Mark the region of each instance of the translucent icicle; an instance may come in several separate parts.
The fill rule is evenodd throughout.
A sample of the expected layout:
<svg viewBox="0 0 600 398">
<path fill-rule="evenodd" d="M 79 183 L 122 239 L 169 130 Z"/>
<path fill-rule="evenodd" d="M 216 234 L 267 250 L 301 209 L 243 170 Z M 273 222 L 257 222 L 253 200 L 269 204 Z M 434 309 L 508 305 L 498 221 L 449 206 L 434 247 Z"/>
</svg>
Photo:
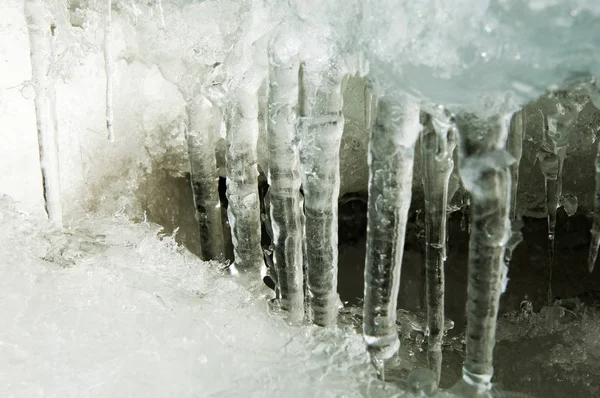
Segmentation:
<svg viewBox="0 0 600 398">
<path fill-rule="evenodd" d="M 543 131 L 541 148 L 538 154 L 538 160 L 545 179 L 546 203 L 548 215 L 548 248 L 549 256 L 548 279 L 548 302 L 552 303 L 552 271 L 554 260 L 554 256 L 556 221 L 556 216 L 562 191 L 562 177 L 564 161 L 566 157 L 570 136 L 579 114 L 589 99 L 588 95 L 580 95 L 574 87 L 574 91 L 562 91 L 555 93 L 551 93 L 540 98 L 538 102 L 543 122 Z"/>
<path fill-rule="evenodd" d="M 113 79 L 114 71 L 112 53 L 112 0 L 107 0 L 107 7 L 105 20 L 104 43 L 104 54 L 106 83 L 106 102 L 105 106 L 106 118 L 106 124 L 108 136 L 107 135 L 109 142 L 114 142 L 114 138 L 113 121 L 114 117 L 113 106 Z"/>
<path fill-rule="evenodd" d="M 471 196 L 470 207 L 471 232 L 469 241 L 466 352 L 462 381 L 454 388 L 463 392 L 458 396 L 467 396 L 476 395 L 490 390 L 493 371 L 493 353 L 499 301 L 503 284 L 504 260 L 505 246 L 510 235 L 509 209 L 510 205 L 510 174 L 509 167 L 515 160 L 504 148 L 507 136 L 509 117 L 502 115 L 482 118 L 472 114 L 457 115 L 456 123 L 460 133 L 460 173 L 464 185 Z"/>
<path fill-rule="evenodd" d="M 188 116 L 188 128 L 186 134 L 191 174 L 191 183 L 196 211 L 196 218 L 199 224 L 200 236 L 200 246 L 202 259 L 206 261 L 210 260 L 223 259 L 224 245 L 221 207 L 218 189 L 219 181 L 215 154 L 216 136 L 221 126 L 221 111 L 204 97 L 199 97 L 188 102 L 187 112 Z"/>
<path fill-rule="evenodd" d="M 32 82 L 35 89 L 35 98 L 34 102 L 37 122 L 38 142 L 45 209 L 50 220 L 58 227 L 62 228 L 62 210 L 60 190 L 60 183 L 57 132 L 55 87 L 52 80 L 51 65 L 54 59 L 52 37 L 54 27 L 50 20 L 49 15 L 43 0 L 25 0 L 24 5 L 25 15 L 28 28 L 30 44 L 30 56 L 32 72 Z"/>
<path fill-rule="evenodd" d="M 305 236 L 307 279 L 312 319 L 315 324 L 324 326 L 336 323 L 339 298 L 337 292 L 338 250 L 338 200 L 340 185 L 339 154 L 344 122 L 342 111 L 343 99 L 343 82 L 344 74 L 338 69 L 314 70 L 308 65 L 302 69 L 302 82 L 299 131 L 301 174 L 304 196 L 305 222 Z"/>
<path fill-rule="evenodd" d="M 441 375 L 442 355 L 442 342 L 444 334 L 444 291 L 445 287 L 444 270 L 444 265 L 446 257 L 446 229 L 449 179 L 454 167 L 453 154 L 457 139 L 454 129 L 450 127 L 448 123 L 434 123 L 430 115 L 424 114 L 421 120 L 424 127 L 421 137 L 420 147 L 424 173 L 423 182 L 425 201 L 425 225 L 426 243 L 425 252 L 428 346 L 428 360 L 429 368 L 433 371 L 438 383 Z M 442 131 L 436 131 L 435 127 L 439 127 Z"/>
<path fill-rule="evenodd" d="M 258 192 L 257 146 L 258 134 L 258 97 L 256 91 L 246 89 L 242 87 L 236 90 L 236 103 L 232 104 L 228 117 L 226 137 L 227 142 L 226 163 L 228 207 L 227 211 L 234 249 L 235 266 L 230 267 L 231 273 L 244 272 L 256 272 L 257 281 L 260 269 L 264 266 L 261 239 L 260 202 Z"/>
<path fill-rule="evenodd" d="M 408 211 L 411 199 L 412 179 L 414 159 L 414 146 L 421 127 L 419 120 L 419 108 L 407 98 L 390 98 L 384 97 L 379 99 L 375 128 L 370 137 L 369 150 L 369 184 L 367 246 L 365 273 L 363 336 L 376 366 L 397 353 L 400 344 L 396 326 L 396 311 Z M 384 377 L 382 369 L 379 374 Z"/>
<path fill-rule="evenodd" d="M 515 163 L 512 164 L 510 169 L 511 175 L 511 193 L 509 217 L 512 223 L 512 228 L 511 235 L 507 244 L 505 255 L 505 263 L 508 266 L 512 258 L 512 253 L 517 246 L 523 239 L 521 231 L 522 223 L 517 214 L 517 198 L 519 175 L 519 167 L 522 154 L 522 147 L 525 125 L 525 111 L 524 109 L 515 113 L 511 120 L 507 142 L 507 149 L 511 155 L 515 158 Z"/>
<path fill-rule="evenodd" d="M 588 268 L 589 272 L 593 272 L 598 254 L 598 250 L 600 245 L 600 141 L 599 139 L 595 165 L 596 174 L 595 189 L 595 195 L 593 219 L 593 223 L 591 231 L 591 238 L 588 259 Z"/>
<path fill-rule="evenodd" d="M 552 303 L 552 272 L 554 264 L 554 246 L 557 210 L 559 206 L 559 200 L 562 188 L 562 171 L 565 155 L 566 157 L 566 146 L 557 148 L 551 136 L 551 129 L 556 133 L 556 124 L 550 119 L 540 111 L 543 119 L 543 132 L 542 145 L 537 157 L 543 174 L 545 179 L 545 186 L 547 217 L 548 249 L 549 262 L 548 267 L 548 302 Z"/>
<path fill-rule="evenodd" d="M 289 312 L 289 319 L 293 322 L 300 322 L 304 316 L 303 265 L 303 217 L 300 190 L 301 183 L 298 148 L 296 141 L 296 132 L 298 105 L 299 62 L 296 56 L 297 52 L 286 52 L 286 48 L 300 45 L 294 42 L 288 43 L 285 36 L 281 36 L 269 45 L 268 111 L 267 136 L 269 155 L 269 197 L 270 217 L 273 234 L 273 258 L 281 300 L 281 308 Z M 281 47 L 283 51 L 278 51 Z"/>
</svg>

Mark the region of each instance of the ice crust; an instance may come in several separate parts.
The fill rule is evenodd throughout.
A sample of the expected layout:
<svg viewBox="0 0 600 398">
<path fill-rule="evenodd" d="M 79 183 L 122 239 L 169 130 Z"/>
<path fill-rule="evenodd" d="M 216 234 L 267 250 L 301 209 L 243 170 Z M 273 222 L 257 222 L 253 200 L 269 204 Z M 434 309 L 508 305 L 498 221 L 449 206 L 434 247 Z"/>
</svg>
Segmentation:
<svg viewBox="0 0 600 398">
<path fill-rule="evenodd" d="M 161 235 L 158 226 L 146 223 L 134 224 L 121 215 L 110 217 L 90 216 L 66 226 L 63 236 L 45 221 L 16 212 L 11 199 L 3 194 L 0 198 L 0 287 L 3 293 L 0 299 L 0 395 L 20 397 L 54 396 L 67 397 L 103 397 L 136 396 L 160 397 L 249 396 L 390 396 L 400 393 L 397 388 L 377 381 L 360 336 L 349 328 L 290 327 L 279 316 L 268 311 L 267 301 L 251 294 L 222 272 L 219 263 L 203 263 L 185 249 L 175 245 L 173 237 Z"/>
</svg>

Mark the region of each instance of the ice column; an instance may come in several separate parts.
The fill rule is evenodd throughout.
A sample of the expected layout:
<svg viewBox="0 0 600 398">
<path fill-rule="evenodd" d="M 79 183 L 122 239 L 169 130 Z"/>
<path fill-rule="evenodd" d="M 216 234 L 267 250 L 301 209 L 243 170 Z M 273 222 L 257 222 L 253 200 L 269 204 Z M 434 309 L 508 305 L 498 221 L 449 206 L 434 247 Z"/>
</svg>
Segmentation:
<svg viewBox="0 0 600 398">
<path fill-rule="evenodd" d="M 508 266 L 512 258 L 512 254 L 515 248 L 523 239 L 521 231 L 522 223 L 517 213 L 517 198 L 519 175 L 519 167 L 522 154 L 522 149 L 524 130 L 526 125 L 525 118 L 525 109 L 514 113 L 511 120 L 507 144 L 507 149 L 516 160 L 511 166 L 510 170 L 511 176 L 511 193 L 509 217 L 512 223 L 511 230 L 511 235 L 507 244 L 505 255 L 505 263 Z"/>
<path fill-rule="evenodd" d="M 112 0 L 107 0 L 107 11 L 105 19 L 104 53 L 106 84 L 106 124 L 109 142 L 114 142 L 113 120 L 114 116 L 113 107 L 113 73 L 112 43 Z"/>
<path fill-rule="evenodd" d="M 600 243 L 600 141 L 599 139 L 595 165 L 596 174 L 595 189 L 595 195 L 593 219 L 593 223 L 591 231 L 591 238 L 588 259 L 588 269 L 591 273 L 594 269 Z"/>
<path fill-rule="evenodd" d="M 458 387 L 472 389 L 479 393 L 490 390 L 493 371 L 492 361 L 499 301 L 504 282 L 504 262 L 505 246 L 510 235 L 510 226 L 509 217 L 511 181 L 509 168 L 515 159 L 504 149 L 510 116 L 500 115 L 480 117 L 473 114 L 462 114 L 457 116 L 456 122 L 460 135 L 460 173 L 464 185 L 471 195 L 470 204 L 470 215 L 471 231 L 469 245 L 467 303 L 466 359 L 463 368 L 463 378 Z"/>
<path fill-rule="evenodd" d="M 267 133 L 269 156 L 269 169 L 268 173 L 269 183 L 270 217 L 273 234 L 273 257 L 281 300 L 281 308 L 289 312 L 289 319 L 293 322 L 302 321 L 304 314 L 303 268 L 303 224 L 302 201 L 300 193 L 301 180 L 296 131 L 298 115 L 299 77 L 298 42 L 280 35 L 269 45 L 268 110 Z"/>
<path fill-rule="evenodd" d="M 340 186 L 339 153 L 344 123 L 344 118 L 342 113 L 344 73 L 335 67 L 322 69 L 322 65 L 315 66 L 307 62 L 302 68 L 301 79 L 299 135 L 301 174 L 305 205 L 305 236 L 307 281 L 312 319 L 315 324 L 323 326 L 335 324 L 337 315 L 338 229 L 338 198 Z"/>
<path fill-rule="evenodd" d="M 187 111 L 188 117 L 188 128 L 186 133 L 191 175 L 191 183 L 196 211 L 196 218 L 199 224 L 200 236 L 200 246 L 202 259 L 206 261 L 216 259 L 223 259 L 224 245 L 221 209 L 218 187 L 218 178 L 215 151 L 215 139 L 221 125 L 221 111 L 204 97 L 199 96 L 188 101 Z"/>
<path fill-rule="evenodd" d="M 407 97 L 380 97 L 375 126 L 370 138 L 369 149 L 369 163 L 367 247 L 365 273 L 363 335 L 376 367 L 382 365 L 384 360 L 394 356 L 400 345 L 396 325 L 396 309 L 407 220 L 411 197 L 414 156 L 414 146 L 421 128 L 419 121 L 419 107 Z"/>
<path fill-rule="evenodd" d="M 258 281 L 260 269 L 264 264 L 261 241 L 260 203 L 258 193 L 257 147 L 258 131 L 258 97 L 257 93 L 260 83 L 256 84 L 253 79 L 243 80 L 241 85 L 235 89 L 235 96 L 236 102 L 231 105 L 228 116 L 227 131 L 226 171 L 227 177 L 228 218 L 230 225 L 234 249 L 235 265 L 231 267 L 232 273 L 243 272 L 255 272 Z"/>
<path fill-rule="evenodd" d="M 444 265 L 446 257 L 446 231 L 448 192 L 449 179 L 454 167 L 453 154 L 457 138 L 454 130 L 446 120 L 432 120 L 432 116 L 424 113 L 422 121 L 424 127 L 421 137 L 420 147 L 424 173 L 423 183 L 425 200 L 425 222 L 426 244 L 425 250 L 426 288 L 428 343 L 428 361 L 430 369 L 434 371 L 438 382 L 441 374 L 442 356 L 442 342 L 444 334 L 444 291 L 445 287 L 444 272 Z"/>
<path fill-rule="evenodd" d="M 29 33 L 31 66 L 32 70 L 32 82 L 35 89 L 35 108 L 37 123 L 38 141 L 45 207 L 49 219 L 58 227 L 62 227 L 62 211 L 60 191 L 60 182 L 58 152 L 55 91 L 52 79 L 51 67 L 54 55 L 52 39 L 54 27 L 50 21 L 49 15 L 43 0 L 25 0 L 24 5 L 25 15 Z"/>
</svg>

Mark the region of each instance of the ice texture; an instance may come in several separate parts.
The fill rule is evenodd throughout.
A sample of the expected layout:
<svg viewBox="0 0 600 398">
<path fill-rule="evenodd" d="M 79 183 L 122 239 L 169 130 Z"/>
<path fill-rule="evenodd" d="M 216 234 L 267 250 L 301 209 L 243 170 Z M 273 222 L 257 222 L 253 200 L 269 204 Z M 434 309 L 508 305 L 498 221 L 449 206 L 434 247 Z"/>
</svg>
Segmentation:
<svg viewBox="0 0 600 398">
<path fill-rule="evenodd" d="M 370 168 L 367 237 L 367 246 L 365 272 L 363 335 L 375 362 L 380 362 L 389 358 L 395 354 L 400 344 L 396 327 L 396 312 L 407 219 L 411 198 L 414 146 L 421 128 L 419 121 L 419 108 L 407 98 L 380 97 L 375 128 L 370 137 L 369 150 L 369 164 Z"/>
<path fill-rule="evenodd" d="M 104 36 L 104 57 L 106 81 L 106 125 L 108 136 L 108 140 L 111 142 L 115 142 L 113 121 L 114 117 L 113 104 L 113 93 L 114 65 L 112 51 L 112 4 L 113 0 L 106 0 L 107 6 L 105 19 Z"/>
<path fill-rule="evenodd" d="M 56 96 L 54 84 L 55 77 L 52 68 L 54 60 L 53 38 L 55 26 L 43 0 L 27 0 L 23 3 L 29 36 L 31 60 L 32 82 L 35 92 L 35 107 L 37 126 L 39 154 L 42 177 L 42 182 L 45 207 L 48 216 L 58 227 L 62 227 L 62 217 L 63 213 L 61 201 L 58 146 L 56 107 Z"/>
<path fill-rule="evenodd" d="M 442 343 L 445 332 L 444 324 L 445 320 L 444 306 L 445 286 L 444 266 L 446 258 L 446 243 L 447 239 L 446 230 L 449 179 L 454 167 L 453 156 L 457 141 L 457 134 L 455 128 L 449 124 L 448 117 L 444 115 L 434 121 L 435 116 L 424 114 L 421 118 L 424 127 L 421 136 L 420 147 L 424 171 L 423 182 L 425 198 L 425 233 L 426 237 L 425 256 L 427 321 L 428 361 L 429 368 L 434 372 L 436 383 L 440 381 L 442 361 Z"/>
<path fill-rule="evenodd" d="M 303 241 L 304 218 L 300 190 L 301 183 L 297 133 L 299 91 L 299 61 L 297 52 L 301 42 L 283 29 L 274 39 L 269 48 L 268 107 L 267 138 L 269 153 L 268 170 L 270 219 L 272 228 L 273 258 L 277 276 L 277 283 L 281 298 L 281 308 L 289 312 L 290 320 L 297 322 L 302 320 L 304 316 Z"/>
<path fill-rule="evenodd" d="M 513 157 L 504 150 L 507 137 L 510 115 L 500 114 L 494 117 L 484 118 L 474 114 L 457 114 L 456 123 L 460 132 L 459 147 L 461 176 L 464 184 L 471 196 L 470 205 L 470 216 L 471 230 L 469 244 L 467 302 L 466 358 L 463 368 L 463 380 L 456 387 L 460 389 L 465 385 L 474 390 L 484 392 L 491 389 L 491 380 L 493 373 L 493 354 L 499 302 L 505 280 L 506 266 L 504 262 L 505 247 L 510 234 L 510 222 L 509 218 L 511 185 L 509 168 L 514 161 Z"/>
<path fill-rule="evenodd" d="M 190 164 L 190 176 L 196 211 L 196 218 L 198 222 L 200 233 L 200 250 L 202 259 L 206 261 L 224 259 L 224 241 L 220 198 L 218 190 L 219 180 L 217 172 L 215 143 L 217 135 L 221 127 L 222 115 L 221 110 L 215 106 L 205 97 L 199 96 L 188 101 L 187 111 L 188 117 L 188 128 L 186 132 L 186 139 Z"/>
<path fill-rule="evenodd" d="M 90 216 L 66 227 L 64 235 L 43 219 L 31 218 L 15 211 L 13 201 L 0 195 L 0 217 L 3 227 L 0 231 L 0 283 L 3 293 L 0 306 L 3 325 L 0 331 L 0 396 L 128 396 L 132 395 L 193 397 L 204 396 L 260 397 L 266 394 L 294 396 L 359 397 L 363 396 L 386 397 L 401 393 L 397 387 L 379 382 L 370 366 L 361 337 L 348 328 L 291 327 L 268 311 L 266 302 L 250 293 L 222 272 L 220 263 L 204 263 L 176 243 L 173 236 L 161 234 L 158 225 L 143 223 L 134 224 L 122 216 L 108 217 Z"/>
</svg>

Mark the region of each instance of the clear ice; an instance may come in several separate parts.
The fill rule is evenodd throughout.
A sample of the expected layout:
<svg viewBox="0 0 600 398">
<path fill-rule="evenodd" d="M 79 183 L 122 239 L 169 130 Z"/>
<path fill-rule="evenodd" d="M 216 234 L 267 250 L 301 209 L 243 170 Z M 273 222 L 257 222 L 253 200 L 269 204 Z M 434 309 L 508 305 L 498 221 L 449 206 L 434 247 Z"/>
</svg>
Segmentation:
<svg viewBox="0 0 600 398">
<path fill-rule="evenodd" d="M 221 127 L 222 114 L 220 109 L 203 96 L 198 96 L 189 100 L 187 105 L 188 125 L 186 132 L 186 138 L 190 168 L 190 176 L 194 202 L 196 219 L 198 223 L 200 236 L 200 250 L 202 259 L 206 261 L 224 259 L 224 244 L 221 206 L 218 189 L 219 185 L 215 153 L 215 145 L 216 137 Z"/>
<path fill-rule="evenodd" d="M 367 240 L 367 250 L 365 262 L 365 280 L 363 334 L 368 348 L 376 364 L 392 357 L 397 351 L 400 345 L 396 324 L 397 299 L 400 282 L 400 275 L 408 213 L 412 192 L 412 175 L 414 160 L 414 148 L 421 126 L 419 119 L 419 107 L 407 97 L 388 97 L 380 96 L 378 100 L 376 123 L 369 142 L 369 185 Z"/>
<path fill-rule="evenodd" d="M 456 132 L 450 123 L 449 116 L 443 114 L 434 116 L 425 113 L 422 117 L 423 130 L 421 134 L 420 148 L 424 171 L 423 184 L 425 199 L 425 228 L 426 240 L 425 255 L 427 320 L 428 363 L 438 383 L 441 375 L 442 357 L 442 341 L 445 333 L 444 326 L 445 320 L 444 303 L 445 287 L 444 266 L 446 258 L 446 229 L 449 179 L 454 167 L 453 156 L 457 141 Z"/>
<path fill-rule="evenodd" d="M 459 389 L 466 388 L 478 392 L 490 391 L 493 371 L 493 355 L 500 296 L 503 290 L 505 270 L 504 259 L 506 244 L 511 232 L 509 216 L 511 183 L 509 167 L 514 163 L 514 159 L 505 149 L 510 115 L 502 114 L 497 115 L 464 113 L 456 115 L 456 123 L 459 133 L 460 174 L 465 187 L 470 194 L 470 214 L 471 232 L 469 240 L 467 302 L 466 358 L 463 367 L 463 379 L 455 388 Z M 491 105 L 489 109 L 501 109 L 507 105 L 495 106 Z"/>
<path fill-rule="evenodd" d="M 277 283 L 280 295 L 281 308 L 288 311 L 290 320 L 294 322 L 300 322 L 304 316 L 303 239 L 304 220 L 300 190 L 301 183 L 299 158 L 296 127 L 298 122 L 299 98 L 299 60 L 297 54 L 300 42 L 283 30 L 270 44 L 269 49 L 268 101 L 267 136 L 269 155 L 268 171 L 270 220 L 273 234 L 273 259 L 277 277 Z"/>
<path fill-rule="evenodd" d="M 104 57 L 106 81 L 106 125 L 109 142 L 114 142 L 114 129 L 113 122 L 114 118 L 113 103 L 113 93 L 114 65 L 112 51 L 112 4 L 113 0 L 106 0 L 107 5 L 105 18 L 104 45 Z"/>
</svg>

